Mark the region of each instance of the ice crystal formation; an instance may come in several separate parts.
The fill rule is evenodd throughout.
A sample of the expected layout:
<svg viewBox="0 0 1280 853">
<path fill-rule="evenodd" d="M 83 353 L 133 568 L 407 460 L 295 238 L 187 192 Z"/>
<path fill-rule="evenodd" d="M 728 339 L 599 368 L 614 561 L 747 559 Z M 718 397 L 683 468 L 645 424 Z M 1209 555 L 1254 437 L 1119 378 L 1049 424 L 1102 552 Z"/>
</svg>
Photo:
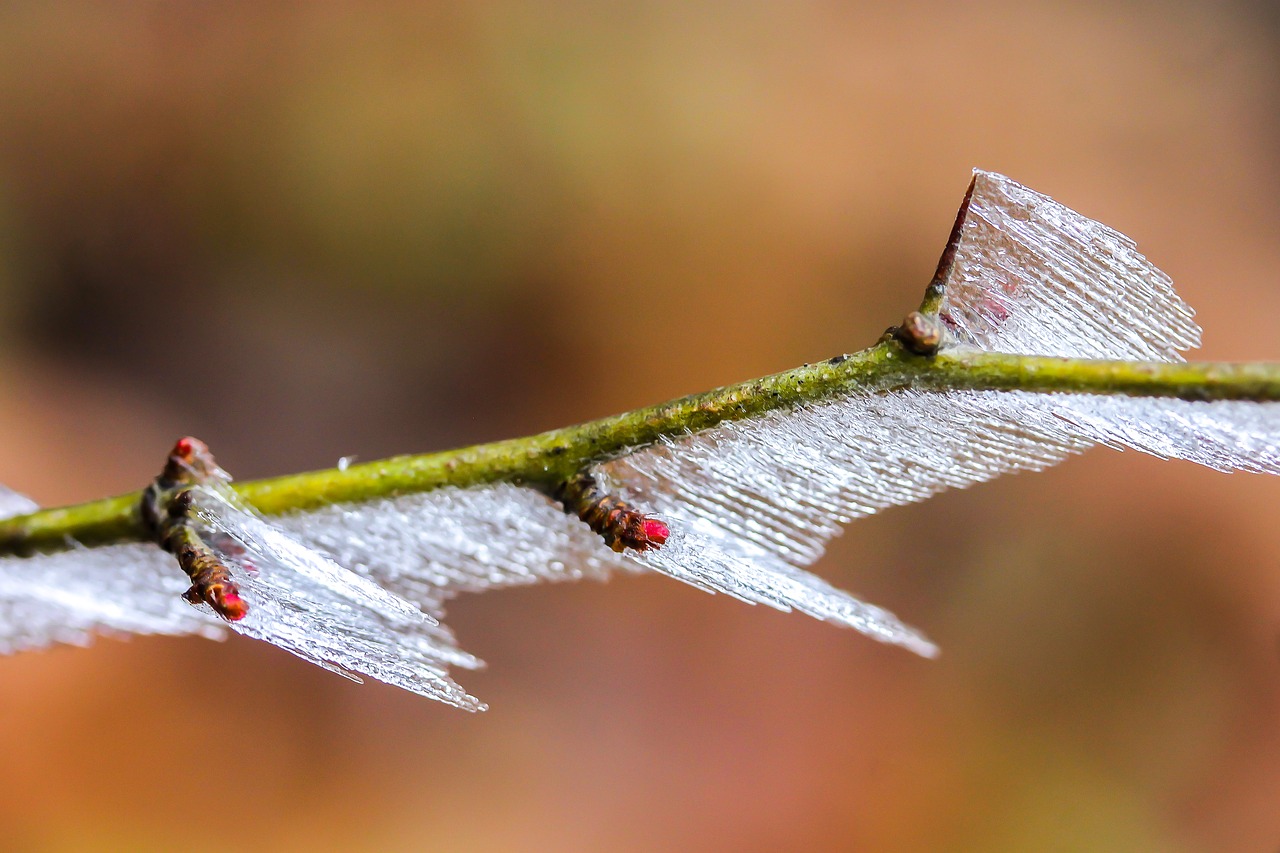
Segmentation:
<svg viewBox="0 0 1280 853">
<path fill-rule="evenodd" d="M 244 619 L 230 623 L 181 599 L 187 583 L 171 557 L 150 544 L 122 544 L 0 559 L 0 652 L 60 643 L 86 643 L 95 633 L 219 634 L 228 629 L 264 640 L 349 677 L 365 675 L 471 710 L 485 707 L 450 679 L 449 668 L 478 666 L 441 623 L 446 602 L 458 594 L 532 583 L 606 577 L 611 571 L 657 571 L 702 589 L 812 616 L 931 657 L 937 649 L 923 634 L 804 570 L 822 555 L 826 542 L 852 519 L 1014 471 L 1041 469 L 1096 444 L 1189 460 L 1221 470 L 1280 473 L 1280 403 L 1006 391 L 868 387 L 653 442 L 580 471 L 670 536 L 649 548 L 618 553 L 543 490 L 502 482 L 326 506 L 266 520 L 240 505 L 215 482 L 196 494 L 197 520 L 251 608 Z M 977 172 L 938 272 L 936 313 L 946 349 L 1174 363 L 1199 342 L 1200 329 L 1164 274 L 1143 257 L 1128 238 L 1000 175 Z M 0 519 L 31 512 L 29 500 L 3 490 Z"/>
</svg>

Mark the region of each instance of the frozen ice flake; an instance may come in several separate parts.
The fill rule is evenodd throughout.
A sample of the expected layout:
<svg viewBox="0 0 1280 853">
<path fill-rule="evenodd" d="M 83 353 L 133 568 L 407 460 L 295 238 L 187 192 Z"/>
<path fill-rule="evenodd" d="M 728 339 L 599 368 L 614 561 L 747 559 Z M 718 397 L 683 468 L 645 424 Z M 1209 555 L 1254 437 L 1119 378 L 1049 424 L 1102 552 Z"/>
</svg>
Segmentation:
<svg viewBox="0 0 1280 853">
<path fill-rule="evenodd" d="M 878 639 L 924 652 L 926 641 L 884 611 L 847 609 L 860 603 L 845 593 L 846 609 L 828 609 L 829 586 L 799 569 L 815 561 L 843 522 L 891 506 L 920 501 L 946 488 L 961 488 L 1013 471 L 1043 469 L 1096 443 L 1193 461 L 1219 469 L 1280 473 L 1280 404 L 1187 401 L 1104 396 L 985 391 L 926 392 L 902 390 L 776 413 L 749 423 L 727 424 L 677 442 L 664 443 L 603 465 L 601 477 L 629 500 L 670 518 L 674 540 L 691 543 L 635 558 L 650 567 L 686 581 L 749 600 L 787 607 L 855 628 Z"/>
<path fill-rule="evenodd" d="M 660 441 L 578 473 L 652 522 L 671 530 L 649 550 L 614 553 L 597 533 L 542 492 L 502 482 L 315 509 L 267 521 L 238 505 L 209 456 L 206 474 L 178 465 L 153 497 L 171 507 L 189 485 L 195 515 L 167 513 L 160 527 L 191 523 L 249 605 L 244 618 L 228 623 L 181 600 L 188 581 L 171 556 L 152 545 L 124 545 L 0 560 L 0 652 L 60 642 L 83 643 L 95 632 L 223 634 L 227 628 L 264 640 L 348 677 L 366 675 L 460 707 L 483 708 L 448 676 L 450 667 L 479 667 L 440 622 L 447 601 L 459 594 L 534 583 L 606 578 L 613 570 L 662 573 L 700 589 L 824 620 L 931 657 L 938 649 L 918 631 L 806 571 L 845 522 L 1014 471 L 1043 469 L 1096 444 L 1189 460 L 1221 470 L 1280 473 L 1280 403 L 1202 402 L 1117 396 L 898 388 L 831 399 Z M 1128 238 L 1000 175 L 978 171 L 940 272 L 942 318 L 955 345 L 1019 354 L 1173 362 L 1198 343 L 1200 331 L 1166 275 L 1147 261 Z M 31 501 L 0 487 L 0 519 L 35 509 Z"/>
<path fill-rule="evenodd" d="M 666 442 L 601 466 L 599 473 L 610 489 L 670 520 L 673 534 L 689 538 L 697 545 L 675 550 L 663 549 L 636 559 L 659 571 L 743 598 L 805 612 L 928 655 L 935 651 L 929 642 L 885 611 L 868 606 L 800 569 L 821 557 L 825 544 L 845 522 L 890 506 L 922 500 L 943 489 L 962 487 L 1014 470 L 1043 468 L 1088 445 L 1042 408 L 993 392 L 934 393 L 907 390 L 867 395 L 776 413 L 748 422 L 730 423 L 676 442 Z"/>
<path fill-rule="evenodd" d="M 605 577 L 610 569 L 638 567 L 608 549 L 594 533 L 537 491 L 506 484 L 467 489 L 447 488 L 420 494 L 353 505 L 337 505 L 275 519 L 280 528 L 312 547 L 440 617 L 444 602 L 458 594 L 547 581 L 564 581 Z"/>
<path fill-rule="evenodd" d="M 1217 470 L 1280 474 L 1280 403 L 1261 403 L 1234 401 L 1207 402 L 1092 395 L 1052 395 L 1050 405 L 1054 414 L 1065 422 L 1074 434 L 1111 447 L 1135 449 L 1161 458 L 1189 460 Z"/>
<path fill-rule="evenodd" d="M 283 531 L 236 505 L 215 485 L 198 489 L 196 523 L 228 569 L 250 607 L 246 617 L 230 623 L 218 618 L 207 605 L 191 606 L 182 598 L 189 582 L 173 557 L 150 543 L 74 549 L 29 557 L 0 557 L 0 654 L 60 643 L 85 645 L 97 634 L 198 634 L 222 638 L 227 629 L 274 644 L 316 664 L 358 681 L 361 674 L 473 711 L 485 706 L 449 678 L 448 667 L 477 668 L 479 660 L 457 649 L 451 634 L 436 620 L 394 594 L 295 541 Z M 33 502 L 0 487 L 0 518 L 33 511 Z"/>
<path fill-rule="evenodd" d="M 1167 361 L 1181 361 L 1180 352 L 1199 346 L 1200 332 L 1189 306 L 1174 292 L 1171 279 L 1142 256 L 1131 239 L 1007 178 L 991 172 L 975 171 L 971 192 L 959 216 L 959 235 L 950 269 L 944 271 L 945 297 L 940 315 L 959 341 L 988 350 L 1020 354 Z"/>
<path fill-rule="evenodd" d="M 61 643 L 87 645 L 95 634 L 201 634 L 215 638 L 224 635 L 217 619 L 194 610 L 180 598 L 187 583 L 171 558 L 152 546 L 137 544 L 88 549 L 78 548 L 54 554 L 0 558 L 0 653 L 9 653 Z M 38 508 L 28 499 L 0 486 L 0 519 L 26 513 Z"/>
<path fill-rule="evenodd" d="M 202 487 L 198 491 L 199 520 L 206 538 L 230 572 L 250 610 L 242 619 L 228 623 L 237 632 L 272 643 L 318 665 L 358 681 L 361 674 L 470 710 L 482 710 L 485 706 L 449 678 L 448 667 L 478 668 L 481 662 L 456 648 L 452 635 L 434 619 L 400 597 L 300 543 L 278 527 L 237 506 L 223 491 Z"/>
<path fill-rule="evenodd" d="M 0 519 L 8 518 L 38 510 L 38 505 L 27 497 L 0 485 Z"/>
</svg>

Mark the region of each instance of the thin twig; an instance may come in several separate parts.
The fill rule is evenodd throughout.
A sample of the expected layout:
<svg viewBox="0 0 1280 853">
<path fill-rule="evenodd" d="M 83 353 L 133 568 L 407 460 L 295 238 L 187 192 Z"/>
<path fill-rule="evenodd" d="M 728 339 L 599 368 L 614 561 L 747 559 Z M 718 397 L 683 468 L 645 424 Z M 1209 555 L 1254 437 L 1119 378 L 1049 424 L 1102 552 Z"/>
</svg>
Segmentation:
<svg viewBox="0 0 1280 853">
<path fill-rule="evenodd" d="M 1110 361 L 1010 355 L 960 348 L 944 349 L 935 356 L 918 356 L 891 339 L 864 351 L 642 409 L 532 436 L 436 453 L 397 457 L 350 466 L 234 484 L 242 500 L 270 516 L 341 502 L 359 502 L 452 486 L 463 487 L 499 482 L 523 484 L 547 490 L 589 466 L 666 438 L 677 439 L 721 424 L 803 404 L 823 403 L 851 394 L 905 387 L 933 390 L 955 389 L 1128 395 L 1202 401 L 1231 400 L 1280 402 L 1280 363 L 1170 363 Z M 142 540 L 149 537 L 139 511 L 141 492 L 0 520 L 0 555 Z"/>
</svg>

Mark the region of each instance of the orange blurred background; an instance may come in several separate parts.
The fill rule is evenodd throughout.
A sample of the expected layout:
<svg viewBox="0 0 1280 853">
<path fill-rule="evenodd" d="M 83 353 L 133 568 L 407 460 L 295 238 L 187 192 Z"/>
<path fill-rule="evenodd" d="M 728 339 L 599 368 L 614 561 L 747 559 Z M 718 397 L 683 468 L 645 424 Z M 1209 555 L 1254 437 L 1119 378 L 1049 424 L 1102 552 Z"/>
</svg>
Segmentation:
<svg viewBox="0 0 1280 853">
<path fill-rule="evenodd" d="M 1207 358 L 1279 359 L 1280 268 L 1280 19 L 1265 3 L 906 3 L 876 9 L 836 3 L 159 4 L 4 3 L 0 18 L 0 480 L 51 505 L 131 490 L 151 479 L 176 435 L 200 435 L 240 479 L 532 433 L 862 348 L 919 301 L 974 165 L 1002 172 L 1132 236 L 1200 312 Z M 816 570 L 921 627 L 944 647 L 935 663 L 807 619 L 753 608 L 657 577 L 499 592 L 456 601 L 449 623 L 490 669 L 461 677 L 493 710 L 472 716 L 376 683 L 358 687 L 252 640 L 133 639 L 0 659 L 0 847 L 11 850 L 446 850 L 1271 851 L 1280 844 L 1280 481 L 1099 450 L 1043 474 L 1009 478 L 856 523 Z"/>
</svg>

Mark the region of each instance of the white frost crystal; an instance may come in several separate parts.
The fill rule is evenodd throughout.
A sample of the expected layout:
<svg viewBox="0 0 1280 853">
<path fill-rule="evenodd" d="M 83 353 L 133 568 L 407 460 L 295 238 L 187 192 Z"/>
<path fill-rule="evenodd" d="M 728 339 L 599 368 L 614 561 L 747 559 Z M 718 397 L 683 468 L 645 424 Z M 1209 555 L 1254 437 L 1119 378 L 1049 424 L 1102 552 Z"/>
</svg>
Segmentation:
<svg viewBox="0 0 1280 853">
<path fill-rule="evenodd" d="M 1033 355 L 1182 362 L 1181 352 L 1199 346 L 1201 330 L 1192 318 L 1194 313 L 1175 292 L 1170 278 L 1141 255 L 1131 239 L 1003 176 L 977 170 L 966 207 L 961 209 L 959 241 L 946 277 L 946 295 L 941 315 L 962 343 L 993 351 Z"/>
<path fill-rule="evenodd" d="M 538 492 L 508 484 L 433 492 L 315 510 L 265 522 L 232 506 L 207 500 L 203 520 L 210 532 L 227 534 L 243 547 L 222 553 L 251 608 L 248 617 L 229 626 L 344 674 L 362 673 L 471 710 L 484 707 L 449 679 L 448 666 L 477 667 L 437 621 L 452 596 L 508 586 L 606 576 L 611 570 L 658 571 L 703 589 L 813 616 L 931 656 L 937 649 L 917 631 L 803 570 L 822 555 L 826 541 L 851 519 L 1014 471 L 1041 469 L 1097 443 L 1197 462 L 1217 469 L 1280 473 L 1280 404 L 992 391 L 898 390 L 853 395 L 733 423 L 629 453 L 592 471 L 604 487 L 668 523 L 672 536 L 659 550 L 616 555 L 584 524 Z M 940 314 L 956 345 L 1017 354 L 1174 361 L 1199 342 L 1199 330 L 1165 274 L 1149 263 L 1128 238 L 1000 175 L 978 171 L 960 220 Z M 0 560 L 0 652 L 59 642 L 85 642 L 93 632 L 218 633 L 223 622 L 180 601 L 187 580 L 172 558 L 152 546 L 127 545 Z M 0 517 L 31 511 L 25 498 L 0 490 Z"/>
<path fill-rule="evenodd" d="M 215 548 L 251 608 L 243 619 L 228 623 L 234 631 L 272 643 L 316 664 L 357 681 L 361 674 L 470 710 L 482 710 L 485 706 L 455 683 L 448 675 L 449 665 L 473 669 L 482 665 L 478 659 L 457 649 L 451 632 L 416 606 L 292 538 L 277 527 L 233 503 L 222 491 L 199 488 L 200 519 L 208 542 L 235 542 L 235 549 Z"/>
<path fill-rule="evenodd" d="M 132 544 L 89 549 L 77 548 L 52 554 L 0 559 L 0 653 L 10 653 L 60 643 L 87 645 L 95 634 L 182 634 L 199 633 L 215 637 L 223 635 L 220 620 L 195 610 L 180 597 L 189 584 L 171 556 L 150 545 Z M 0 519 L 32 512 L 37 506 L 26 498 L 0 486 Z"/>
</svg>

